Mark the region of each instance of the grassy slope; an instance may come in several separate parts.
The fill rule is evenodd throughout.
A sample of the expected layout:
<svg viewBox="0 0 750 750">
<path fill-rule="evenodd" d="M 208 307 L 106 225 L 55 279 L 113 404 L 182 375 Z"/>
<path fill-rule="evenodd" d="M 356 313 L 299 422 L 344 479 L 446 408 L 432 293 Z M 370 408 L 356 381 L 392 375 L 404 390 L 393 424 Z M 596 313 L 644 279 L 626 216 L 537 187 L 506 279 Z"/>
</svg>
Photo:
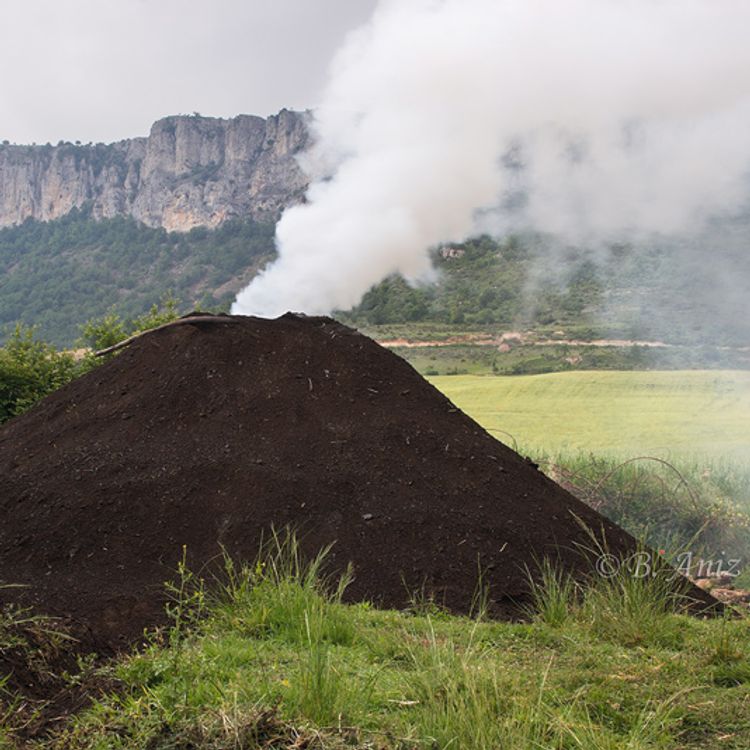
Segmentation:
<svg viewBox="0 0 750 750">
<path fill-rule="evenodd" d="M 185 576 L 172 612 L 176 624 L 141 653 L 109 666 L 105 671 L 121 683 L 117 693 L 102 699 L 45 746 L 60 748 L 281 748 L 445 748 L 523 750 L 682 750 L 713 748 L 744 749 L 750 745 L 750 620 L 700 620 L 672 613 L 657 579 L 599 579 L 576 600 L 566 582 L 549 571 L 538 596 L 537 614 L 530 624 L 491 623 L 449 616 L 426 605 L 413 613 L 374 610 L 366 605 L 346 606 L 337 595 L 325 595 L 315 569 L 287 565 L 286 551 L 251 568 L 232 572 L 231 583 L 218 598 L 209 598 Z"/>
<path fill-rule="evenodd" d="M 506 442 L 512 437 L 525 449 L 569 452 L 582 451 L 630 457 L 636 455 L 689 458 L 700 456 L 720 460 L 750 462 L 750 372 L 733 371 L 609 372 L 571 372 L 507 378 L 466 376 L 434 377 L 430 380 L 460 407 Z"/>
</svg>

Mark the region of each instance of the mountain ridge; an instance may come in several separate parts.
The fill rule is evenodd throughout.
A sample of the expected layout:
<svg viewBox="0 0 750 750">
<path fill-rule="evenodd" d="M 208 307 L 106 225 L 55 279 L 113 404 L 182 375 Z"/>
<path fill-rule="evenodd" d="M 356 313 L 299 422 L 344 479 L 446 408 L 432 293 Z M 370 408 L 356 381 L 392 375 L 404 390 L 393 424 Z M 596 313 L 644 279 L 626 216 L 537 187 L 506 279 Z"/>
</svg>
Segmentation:
<svg viewBox="0 0 750 750">
<path fill-rule="evenodd" d="M 7 142 L 0 143 L 0 227 L 15 226 L 29 219 L 48 221 L 63 217 L 72 210 L 89 207 L 93 218 L 131 217 L 148 226 L 183 232 L 199 227 L 215 227 L 233 218 L 276 221 L 285 207 L 301 201 L 308 182 L 294 157 L 309 144 L 308 113 L 283 109 L 277 114 L 265 118 L 244 114 L 229 119 L 179 114 L 155 121 L 148 135 L 106 144 L 87 144 L 61 142 L 57 145 L 18 145 Z"/>
</svg>

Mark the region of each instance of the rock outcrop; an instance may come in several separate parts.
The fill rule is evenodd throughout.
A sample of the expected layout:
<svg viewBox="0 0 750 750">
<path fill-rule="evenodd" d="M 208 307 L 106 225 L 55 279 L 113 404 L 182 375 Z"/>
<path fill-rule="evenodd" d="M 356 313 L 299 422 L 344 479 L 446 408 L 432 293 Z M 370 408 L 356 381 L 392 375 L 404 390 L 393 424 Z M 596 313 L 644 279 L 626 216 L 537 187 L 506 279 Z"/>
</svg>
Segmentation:
<svg viewBox="0 0 750 750">
<path fill-rule="evenodd" d="M 74 208 L 89 206 L 95 219 L 128 215 L 150 226 L 185 232 L 196 226 L 213 227 L 232 217 L 274 220 L 286 206 L 302 200 L 307 181 L 294 158 L 307 144 L 309 139 L 306 114 L 285 110 L 266 119 L 245 115 L 224 119 L 194 116 L 172 116 L 155 122 L 148 137 L 107 144 L 81 145 L 62 142 L 56 146 L 23 146 L 0 143 L 0 227 L 18 224 L 29 218 L 46 221 L 59 218 Z"/>
</svg>

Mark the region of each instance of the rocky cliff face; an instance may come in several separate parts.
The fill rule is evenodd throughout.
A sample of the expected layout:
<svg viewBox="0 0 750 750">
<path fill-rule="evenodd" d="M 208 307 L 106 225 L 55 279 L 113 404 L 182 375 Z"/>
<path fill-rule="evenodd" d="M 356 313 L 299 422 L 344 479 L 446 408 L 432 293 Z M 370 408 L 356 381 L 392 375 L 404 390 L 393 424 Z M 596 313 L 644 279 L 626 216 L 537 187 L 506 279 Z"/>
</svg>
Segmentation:
<svg viewBox="0 0 750 750">
<path fill-rule="evenodd" d="M 161 226 L 169 230 L 186 231 L 197 226 L 213 227 L 232 217 L 276 219 L 285 206 L 301 201 L 307 182 L 293 157 L 307 145 L 309 137 L 305 114 L 284 110 L 266 119 L 243 115 L 228 120 L 195 116 L 173 116 L 155 122 L 147 138 L 136 138 L 112 144 L 40 146 L 0 145 L 0 226 L 14 225 L 30 218 L 47 221 L 63 216 L 73 208 L 89 205 L 97 219 L 127 214 L 150 226 Z"/>
</svg>

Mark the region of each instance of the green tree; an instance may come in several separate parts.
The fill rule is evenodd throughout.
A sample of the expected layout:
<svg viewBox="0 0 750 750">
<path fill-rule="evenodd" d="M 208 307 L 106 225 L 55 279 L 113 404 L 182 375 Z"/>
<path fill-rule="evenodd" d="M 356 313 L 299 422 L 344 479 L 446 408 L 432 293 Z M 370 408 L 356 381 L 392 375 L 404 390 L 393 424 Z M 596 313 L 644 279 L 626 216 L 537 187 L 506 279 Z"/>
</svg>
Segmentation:
<svg viewBox="0 0 750 750">
<path fill-rule="evenodd" d="M 4 347 L 0 348 L 0 424 L 27 410 L 43 397 L 63 386 L 79 374 L 80 367 L 71 354 L 58 351 L 48 344 L 35 338 L 33 329 L 18 325 Z"/>
<path fill-rule="evenodd" d="M 98 350 L 110 347 L 124 339 L 128 336 L 124 323 L 115 311 L 111 310 L 110 312 L 99 318 L 93 318 L 89 320 L 81 327 L 83 343 L 94 350 Z"/>
<path fill-rule="evenodd" d="M 113 309 L 104 316 L 88 320 L 81 328 L 83 344 L 96 351 L 110 347 L 137 333 L 149 330 L 177 319 L 179 315 L 179 301 L 169 294 L 159 304 L 155 304 L 144 314 L 130 320 L 123 320 L 117 312 Z"/>
</svg>

